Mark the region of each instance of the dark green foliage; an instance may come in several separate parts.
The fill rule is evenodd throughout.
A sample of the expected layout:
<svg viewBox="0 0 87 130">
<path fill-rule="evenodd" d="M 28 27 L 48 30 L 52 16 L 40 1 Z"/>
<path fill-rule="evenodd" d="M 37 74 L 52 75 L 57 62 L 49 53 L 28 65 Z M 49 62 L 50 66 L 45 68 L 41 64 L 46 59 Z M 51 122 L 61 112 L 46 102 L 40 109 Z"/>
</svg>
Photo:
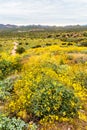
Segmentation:
<svg viewBox="0 0 87 130">
<path fill-rule="evenodd" d="M 62 45 L 66 45 L 68 43 L 62 43 Z"/>
<path fill-rule="evenodd" d="M 83 41 L 85 42 L 82 42 L 78 45 L 81 46 L 87 47 L 87 41 Z"/>
<path fill-rule="evenodd" d="M 47 38 L 51 38 L 52 36 L 53 35 L 48 35 Z"/>
<path fill-rule="evenodd" d="M 87 32 L 85 32 L 84 31 L 83 36 L 87 37 Z"/>
<path fill-rule="evenodd" d="M 0 70 L 1 70 L 3 75 L 4 75 L 8 74 L 11 70 L 11 68 L 10 68 L 12 65 L 11 61 L 1 60 L 0 63 Z"/>
<path fill-rule="evenodd" d="M 25 48 L 23 47 L 18 47 L 16 50 L 17 53 L 22 54 L 24 51 L 25 53 Z"/>
<path fill-rule="evenodd" d="M 30 44 L 26 42 L 26 45 Z"/>
<path fill-rule="evenodd" d="M 67 44 L 68 46 L 73 45 L 72 43 L 69 43 Z"/>
<path fill-rule="evenodd" d="M 33 88 L 35 92 L 34 93 L 32 96 L 31 100 L 32 104 L 31 107 L 31 112 L 40 118 L 42 118 L 46 116 L 53 115 L 55 115 L 61 117 L 66 117 L 70 118 L 74 117 L 78 115 L 77 112 L 79 108 L 78 101 L 79 103 L 78 98 L 75 97 L 73 90 L 68 89 L 67 91 L 67 87 L 65 87 L 57 82 L 56 81 L 52 82 L 50 79 L 47 81 L 44 80 L 46 79 L 43 79 L 42 84 L 39 88 L 35 89 Z M 74 104 L 73 106 L 71 105 Z M 44 85 L 43 83 L 44 81 Z"/>
<path fill-rule="evenodd" d="M 49 43 L 46 43 L 46 46 L 51 46 L 53 44 Z"/>
<path fill-rule="evenodd" d="M 19 45 L 22 45 L 22 42 L 20 42 Z"/>
<path fill-rule="evenodd" d="M 42 46 L 40 45 L 36 45 L 36 46 L 31 47 L 33 48 L 40 48 Z"/>
<path fill-rule="evenodd" d="M 21 65 L 17 59 L 15 62 L 9 61 L 5 59 L 2 59 L 0 62 L 0 79 L 6 78 L 4 77 L 6 76 L 13 73 L 14 71 L 19 70 L 21 69 Z"/>
<path fill-rule="evenodd" d="M 0 44 L 0 47 L 2 47 L 2 44 Z"/>
</svg>

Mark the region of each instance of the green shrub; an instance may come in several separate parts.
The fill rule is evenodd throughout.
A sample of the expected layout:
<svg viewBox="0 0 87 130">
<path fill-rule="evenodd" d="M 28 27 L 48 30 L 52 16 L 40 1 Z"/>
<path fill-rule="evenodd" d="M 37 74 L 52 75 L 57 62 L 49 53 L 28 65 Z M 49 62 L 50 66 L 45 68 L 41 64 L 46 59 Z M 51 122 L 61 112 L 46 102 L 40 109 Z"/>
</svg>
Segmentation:
<svg viewBox="0 0 87 130">
<path fill-rule="evenodd" d="M 16 50 L 17 53 L 22 54 L 24 51 L 25 53 L 25 48 L 23 47 L 18 47 Z"/>
<path fill-rule="evenodd" d="M 0 116 L 0 130 L 26 130 L 27 128 L 27 126 L 23 120 L 14 118 L 10 119 L 9 117 L 5 117 L 1 115 Z"/>
<path fill-rule="evenodd" d="M 40 45 L 36 45 L 36 46 L 31 47 L 33 48 L 40 48 L 42 46 Z"/>
<path fill-rule="evenodd" d="M 84 31 L 83 36 L 87 37 L 87 32 L 85 32 Z"/>
<path fill-rule="evenodd" d="M 79 83 L 82 87 L 87 89 L 87 72 L 79 71 L 81 72 L 78 72 L 76 73 L 74 78 L 73 81 L 74 82 Z"/>
<path fill-rule="evenodd" d="M 27 42 L 24 44 L 29 45 L 29 43 Z"/>
<path fill-rule="evenodd" d="M 2 81 L 0 81 L 0 100 L 4 101 L 5 100 L 8 95 L 9 97 L 12 91 L 13 91 L 14 83 L 18 77 L 19 76 L 15 76 L 8 78 Z"/>
<path fill-rule="evenodd" d="M 12 73 L 16 70 L 20 70 L 21 68 L 21 63 L 20 65 L 19 60 L 15 59 L 15 61 L 11 61 L 4 59 L 3 58 L 0 62 L 0 79 L 4 79 L 4 77 Z"/>
<path fill-rule="evenodd" d="M 77 116 L 77 111 L 79 107 L 78 106 L 78 100 L 75 96 L 73 91 L 68 89 L 62 85 L 57 83 L 58 82 L 52 83 L 53 81 L 50 80 L 46 81 L 48 82 L 44 81 L 44 84 L 40 85 L 42 87 L 37 88 L 32 96 L 31 101 L 31 112 L 40 118 L 44 118 L 45 116 L 54 115 L 61 117 L 66 117 L 70 118 L 71 116 L 71 118 Z M 75 105 L 72 105 L 73 104 Z"/>
<path fill-rule="evenodd" d="M 48 38 L 52 38 L 52 35 L 49 34 L 47 37 Z"/>
<path fill-rule="evenodd" d="M 73 45 L 73 44 L 69 42 L 67 45 L 69 45 L 67 46 Z"/>
<path fill-rule="evenodd" d="M 87 42 L 83 41 L 85 42 L 82 42 L 78 45 L 80 46 L 87 47 Z"/>
<path fill-rule="evenodd" d="M 4 59 L 0 61 L 0 70 L 1 70 L 3 75 L 5 75 L 9 73 L 12 65 L 11 61 L 8 61 Z"/>
<path fill-rule="evenodd" d="M 51 46 L 53 44 L 51 43 L 46 43 L 46 46 Z"/>
<path fill-rule="evenodd" d="M 2 47 L 2 44 L 0 44 L 0 47 Z"/>
<path fill-rule="evenodd" d="M 67 43 L 62 43 L 62 45 L 67 45 Z"/>
<path fill-rule="evenodd" d="M 22 45 L 22 42 L 20 42 L 19 45 Z"/>
</svg>

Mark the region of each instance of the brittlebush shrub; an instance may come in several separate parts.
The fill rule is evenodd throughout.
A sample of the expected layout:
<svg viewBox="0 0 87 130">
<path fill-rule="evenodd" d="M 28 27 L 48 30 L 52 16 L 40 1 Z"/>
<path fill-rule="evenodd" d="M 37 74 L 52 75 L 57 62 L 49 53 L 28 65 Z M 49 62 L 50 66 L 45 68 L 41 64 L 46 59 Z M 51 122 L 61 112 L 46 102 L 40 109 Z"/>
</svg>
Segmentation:
<svg viewBox="0 0 87 130">
<path fill-rule="evenodd" d="M 85 71 L 86 72 L 82 71 L 79 71 L 81 72 L 77 72 L 74 77 L 73 80 L 75 82 L 80 84 L 81 86 L 82 87 L 87 89 L 87 72 Z"/>
<path fill-rule="evenodd" d="M 42 65 L 38 63 L 36 64 L 38 65 L 31 65 L 33 64 L 25 65 L 21 79 L 16 82 L 14 86 L 14 91 L 13 95 L 9 101 L 9 103 L 8 107 L 10 112 L 12 113 L 16 113 L 17 114 L 21 112 L 19 111 L 26 110 L 29 115 L 31 113 L 33 117 L 35 117 L 39 119 L 44 119 L 46 116 L 49 117 L 51 116 L 58 117 L 57 119 L 63 117 L 68 118 L 72 118 L 78 115 L 77 112 L 79 108 L 79 101 L 77 97 L 75 95 L 73 90 L 68 88 L 62 84 L 58 81 L 58 76 L 56 72 L 51 68 L 45 67 Z M 49 121 L 49 118 L 48 119 Z"/>
<path fill-rule="evenodd" d="M 0 80 L 5 78 L 5 76 L 9 75 L 15 72 L 15 71 L 19 71 L 21 69 L 21 65 L 19 61 L 19 59 L 18 61 L 15 57 L 14 61 L 13 61 L 6 59 L 1 59 L 0 62 Z"/>
</svg>

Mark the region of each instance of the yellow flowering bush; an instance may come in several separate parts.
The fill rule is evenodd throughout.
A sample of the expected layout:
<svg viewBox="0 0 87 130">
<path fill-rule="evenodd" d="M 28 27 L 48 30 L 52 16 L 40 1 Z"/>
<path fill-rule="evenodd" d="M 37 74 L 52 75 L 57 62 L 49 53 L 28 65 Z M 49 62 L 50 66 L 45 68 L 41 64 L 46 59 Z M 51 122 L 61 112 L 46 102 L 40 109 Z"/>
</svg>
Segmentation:
<svg viewBox="0 0 87 130">
<path fill-rule="evenodd" d="M 48 117 L 48 121 L 50 117 L 51 114 L 51 117 L 55 117 L 54 120 L 58 120 L 58 118 L 65 117 L 72 118 L 76 116 L 78 116 L 79 102 L 78 98 L 75 96 L 74 91 L 70 88 L 67 89 L 67 86 L 66 86 L 57 79 L 59 79 L 58 74 L 59 70 L 56 74 L 55 68 L 56 70 L 56 65 L 54 65 L 50 63 L 48 66 L 44 63 L 39 63 L 38 61 L 34 62 L 37 63 L 34 65 L 33 63 L 29 63 L 25 65 L 24 65 L 22 74 L 21 79 L 17 81 L 14 85 L 14 92 L 9 102 L 9 108 L 10 112 L 15 113 L 13 112 L 19 113 L 21 109 L 22 110 L 26 110 L 28 114 L 32 114 L 33 117 L 31 118 L 35 117 L 39 119 L 43 119 L 46 117 Z M 57 67 L 59 69 L 61 68 L 59 66 L 59 68 Z"/>
<path fill-rule="evenodd" d="M 18 70 L 18 72 L 21 68 L 21 65 L 19 61 L 18 57 L 11 57 L 8 55 L 4 55 L 3 57 L 3 54 L 0 58 L 0 79 L 2 79 L 6 77 L 6 76 L 11 74 Z"/>
</svg>

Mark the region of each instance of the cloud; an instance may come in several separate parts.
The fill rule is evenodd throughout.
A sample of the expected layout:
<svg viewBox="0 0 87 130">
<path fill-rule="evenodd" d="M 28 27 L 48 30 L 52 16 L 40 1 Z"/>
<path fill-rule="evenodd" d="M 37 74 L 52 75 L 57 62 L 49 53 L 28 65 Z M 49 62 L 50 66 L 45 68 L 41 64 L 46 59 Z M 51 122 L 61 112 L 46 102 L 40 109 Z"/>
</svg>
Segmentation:
<svg viewBox="0 0 87 130">
<path fill-rule="evenodd" d="M 3 23 L 22 24 L 55 24 L 59 25 L 70 24 L 86 24 L 87 18 L 86 9 L 87 11 L 87 1 L 85 0 L 11 0 L 7 1 L 9 0 L 2 1 L 4 0 L 0 0 L 0 22 Z"/>
</svg>

